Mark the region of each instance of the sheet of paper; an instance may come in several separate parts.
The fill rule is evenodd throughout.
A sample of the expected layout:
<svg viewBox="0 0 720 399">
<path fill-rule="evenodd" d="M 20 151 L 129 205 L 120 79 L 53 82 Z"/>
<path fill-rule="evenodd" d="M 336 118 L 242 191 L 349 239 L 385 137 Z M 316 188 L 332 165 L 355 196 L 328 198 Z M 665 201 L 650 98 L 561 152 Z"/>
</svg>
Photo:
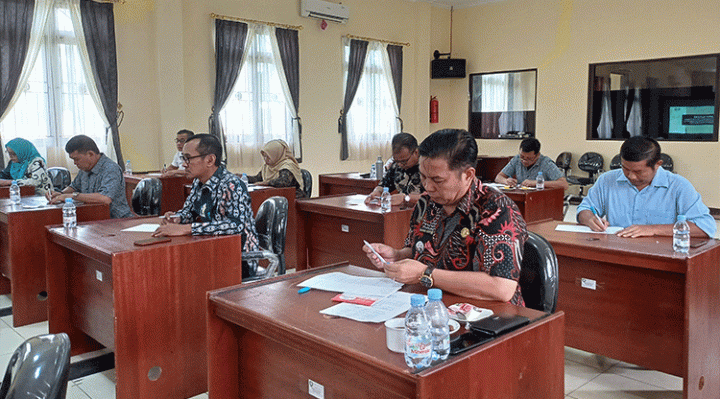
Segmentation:
<svg viewBox="0 0 720 399">
<path fill-rule="evenodd" d="M 134 232 L 153 232 L 161 225 L 157 224 L 140 224 L 138 225 L 124 229 L 121 231 Z"/>
<path fill-rule="evenodd" d="M 348 303 L 341 303 L 320 311 L 320 313 L 328 315 L 341 317 L 363 322 L 381 323 L 393 318 L 409 310 L 411 293 L 401 292 L 396 292 L 370 306 L 366 306 Z"/>
<path fill-rule="evenodd" d="M 561 224 L 556 227 L 555 231 L 578 232 L 586 233 L 607 234 L 615 234 L 624 228 L 617 226 L 610 226 L 603 232 L 598 232 L 591 230 L 588 226 L 580 225 L 567 225 Z"/>
<path fill-rule="evenodd" d="M 351 275 L 339 272 L 333 272 L 315 276 L 298 284 L 301 287 L 308 287 L 320 290 L 367 296 L 385 297 L 399 290 L 404 285 L 386 277 L 364 277 Z"/>
</svg>

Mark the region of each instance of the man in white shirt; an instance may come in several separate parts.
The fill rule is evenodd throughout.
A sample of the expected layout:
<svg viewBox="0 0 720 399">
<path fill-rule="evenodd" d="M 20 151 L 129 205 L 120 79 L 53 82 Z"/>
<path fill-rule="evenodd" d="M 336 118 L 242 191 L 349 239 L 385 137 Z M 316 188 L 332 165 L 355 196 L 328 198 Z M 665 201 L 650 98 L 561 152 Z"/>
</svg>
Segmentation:
<svg viewBox="0 0 720 399">
<path fill-rule="evenodd" d="M 186 175 L 185 169 L 183 164 L 182 155 L 182 150 L 185 143 L 190 137 L 194 136 L 194 131 L 183 129 L 177 132 L 177 136 L 175 140 L 177 149 L 178 151 L 175 155 L 170 165 L 166 168 L 165 175 L 170 176 L 175 176 Z"/>
</svg>

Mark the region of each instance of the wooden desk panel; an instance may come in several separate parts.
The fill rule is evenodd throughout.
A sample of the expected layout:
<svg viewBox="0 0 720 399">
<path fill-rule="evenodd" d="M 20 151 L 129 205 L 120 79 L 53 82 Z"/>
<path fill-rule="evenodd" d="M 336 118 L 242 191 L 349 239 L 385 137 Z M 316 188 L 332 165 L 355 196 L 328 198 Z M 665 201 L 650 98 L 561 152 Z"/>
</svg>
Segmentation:
<svg viewBox="0 0 720 399">
<path fill-rule="evenodd" d="M 161 176 L 159 172 L 154 173 L 149 173 L 128 175 L 124 175 L 126 195 L 128 203 L 132 210 L 132 195 L 135 188 L 140 181 L 144 178 L 156 178 L 160 180 L 162 185 L 161 210 L 161 214 L 170 211 L 176 211 L 182 208 L 186 197 L 185 192 L 185 185 L 192 183 L 192 180 L 184 176 Z"/>
<path fill-rule="evenodd" d="M 504 167 L 509 163 L 513 156 L 498 156 L 480 155 L 477 157 L 476 172 L 476 176 L 485 182 L 489 181 L 493 182 L 497 174 L 501 172 Z"/>
<path fill-rule="evenodd" d="M 142 247 L 134 246 L 133 241 L 149 238 L 150 233 L 125 232 L 121 230 L 142 223 L 159 223 L 157 217 L 106 221 L 79 225 L 76 231 L 66 235 L 62 228 L 49 228 L 46 241 L 49 305 L 49 329 L 50 333 L 67 332 L 73 344 L 72 355 L 80 354 L 106 346 L 115 351 L 116 393 L 118 398 L 187 398 L 207 391 L 206 327 L 204 321 L 206 309 L 205 300 L 207 291 L 241 283 L 241 239 L 240 235 L 207 237 L 173 237 L 171 242 Z"/>
<path fill-rule="evenodd" d="M 524 218 L 527 223 L 546 220 L 557 220 L 561 221 L 564 219 L 563 208 L 564 190 L 560 188 L 548 188 L 541 190 L 525 190 L 521 189 L 505 190 L 500 190 L 515 202 Z"/>
<path fill-rule="evenodd" d="M 395 207 L 388 213 L 381 212 L 379 206 L 368 206 L 364 204 L 365 195 L 356 194 L 297 200 L 299 227 L 304 230 L 299 236 L 299 245 L 307 250 L 307 260 L 298 262 L 298 270 L 343 261 L 362 266 L 372 267 L 362 248 L 364 239 L 370 242 L 382 242 L 397 248 L 402 247 L 408 232 L 413 208 L 403 209 Z"/>
<path fill-rule="evenodd" d="M 360 194 L 367 195 L 371 193 L 374 188 L 378 186 L 381 180 L 362 177 L 360 173 L 354 172 L 348 173 L 323 174 L 319 175 L 319 196 L 323 196 L 345 194 Z"/>
<path fill-rule="evenodd" d="M 530 325 L 415 374 L 405 365 L 403 355 L 389 351 L 385 344 L 385 327 L 380 323 L 361 323 L 341 318 L 326 318 L 318 311 L 334 304 L 330 299 L 335 293 L 312 290 L 298 298 L 296 284 L 318 273 L 337 271 L 360 275 L 370 275 L 366 269 L 350 266 L 329 266 L 268 280 L 255 284 L 229 288 L 209 293 L 208 314 L 209 370 L 209 395 L 211 399 L 230 398 L 293 398 L 308 397 L 308 379 L 323 385 L 326 398 L 439 398 L 449 397 L 478 398 L 562 398 L 564 389 L 563 330 L 563 313 L 546 316 L 540 312 L 503 303 L 472 300 L 445 293 L 444 303 L 469 302 L 502 313 L 525 315 L 534 321 Z M 421 290 L 416 285 L 403 290 Z"/>
<path fill-rule="evenodd" d="M 44 196 L 30 196 L 21 198 L 22 206 L 14 206 L 9 199 L 0 199 L 0 273 L 0 294 L 12 294 L 13 324 L 16 327 L 47 320 L 45 257 L 43 243 L 45 235 L 45 226 L 62 224 L 62 205 L 48 205 Z M 79 204 L 77 208 L 77 221 L 109 219 L 109 206 L 98 204 Z"/>
<path fill-rule="evenodd" d="M 35 187 L 33 186 L 18 186 L 20 187 L 20 191 L 21 197 L 32 196 L 36 195 L 35 194 Z M 9 191 L 10 187 L 8 186 L 0 186 L 0 199 L 9 198 Z"/>
<path fill-rule="evenodd" d="M 600 234 L 559 232 L 554 229 L 559 222 L 554 221 L 528 225 L 528 229 L 548 239 L 558 256 L 560 278 L 558 308 L 566 314 L 566 345 L 679 376 L 684 378 L 684 398 L 720 398 L 720 370 L 717 363 L 720 358 L 720 329 L 716 328 L 720 323 L 720 241 L 692 239 L 692 243 L 707 242 L 698 248 L 691 248 L 688 256 L 672 252 L 672 237 L 648 237 L 632 239 Z M 595 281 L 596 289 L 582 288 L 582 278 Z"/>
</svg>

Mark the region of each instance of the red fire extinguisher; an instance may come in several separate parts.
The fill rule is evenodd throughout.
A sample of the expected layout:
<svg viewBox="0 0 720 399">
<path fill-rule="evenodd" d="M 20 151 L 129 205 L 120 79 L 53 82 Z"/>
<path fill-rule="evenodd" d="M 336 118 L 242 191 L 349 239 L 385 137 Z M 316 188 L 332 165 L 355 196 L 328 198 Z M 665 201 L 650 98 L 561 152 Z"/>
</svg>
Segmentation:
<svg viewBox="0 0 720 399">
<path fill-rule="evenodd" d="M 430 123 L 438 123 L 438 101 L 436 96 L 431 96 L 430 103 Z"/>
</svg>

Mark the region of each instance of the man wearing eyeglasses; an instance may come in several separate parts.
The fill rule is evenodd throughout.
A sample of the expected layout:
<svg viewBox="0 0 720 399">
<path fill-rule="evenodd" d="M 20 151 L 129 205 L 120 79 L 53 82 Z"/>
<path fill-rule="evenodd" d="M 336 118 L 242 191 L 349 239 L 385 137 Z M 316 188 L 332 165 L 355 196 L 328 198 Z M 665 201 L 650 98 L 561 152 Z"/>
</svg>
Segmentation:
<svg viewBox="0 0 720 399">
<path fill-rule="evenodd" d="M 385 174 L 382 181 L 365 200 L 366 204 L 374 202 L 378 203 L 384 187 L 388 187 L 392 194 L 392 205 L 399 205 L 403 203 L 416 203 L 421 194 L 425 191 L 422 186 L 418 164 L 419 157 L 417 140 L 410 133 L 398 133 L 392 139 L 392 149 L 394 161 Z"/>
<path fill-rule="evenodd" d="M 519 184 L 526 187 L 535 187 L 536 183 L 536 178 L 539 172 L 543 173 L 546 188 L 561 188 L 566 189 L 568 184 L 563 173 L 549 157 L 540 154 L 540 142 L 535 138 L 525 138 L 520 145 L 519 154 L 514 157 L 510 161 L 495 178 L 495 182 L 514 187 Z"/>
<path fill-rule="evenodd" d="M 171 163 L 167 168 L 167 169 L 164 173 L 168 176 L 172 176 L 185 175 L 186 173 L 183 164 L 182 156 L 182 152 L 184 145 L 190 137 L 194 136 L 194 131 L 183 129 L 177 132 L 175 141 L 178 152 L 175 155 Z"/>
</svg>

